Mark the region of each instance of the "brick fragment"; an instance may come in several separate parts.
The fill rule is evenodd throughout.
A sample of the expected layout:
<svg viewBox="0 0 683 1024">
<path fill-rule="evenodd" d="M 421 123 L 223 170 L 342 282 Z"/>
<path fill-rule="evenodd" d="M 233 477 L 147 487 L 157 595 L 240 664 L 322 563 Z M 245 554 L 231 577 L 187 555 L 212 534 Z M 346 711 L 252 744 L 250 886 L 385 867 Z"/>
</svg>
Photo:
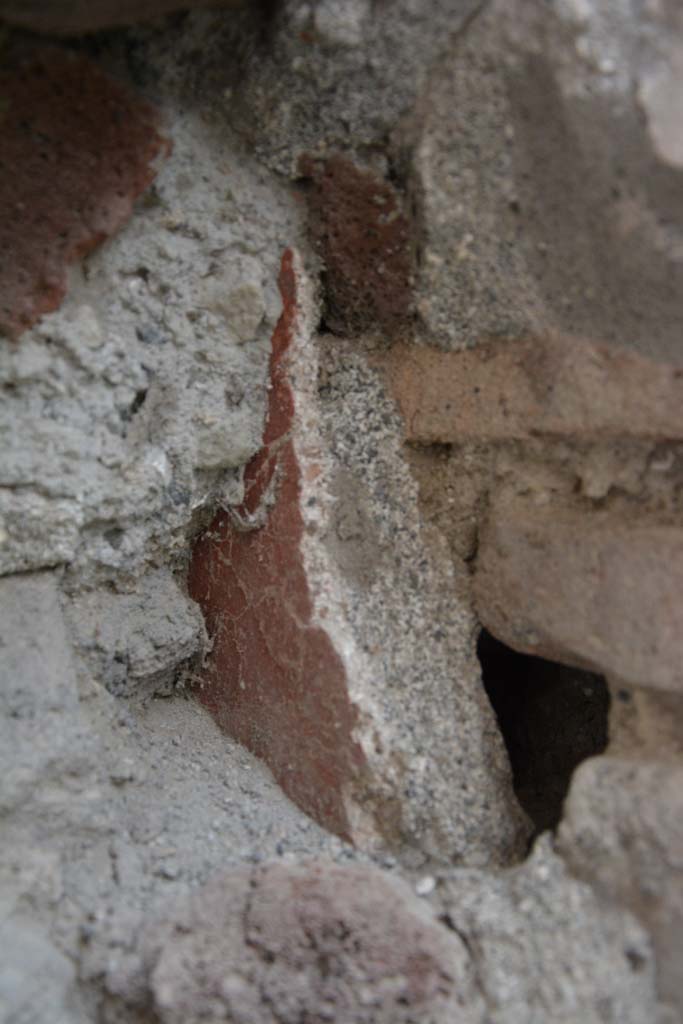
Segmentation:
<svg viewBox="0 0 683 1024">
<path fill-rule="evenodd" d="M 59 307 L 67 288 L 67 268 L 117 231 L 131 215 L 134 201 L 151 182 L 156 172 L 152 161 L 168 147 L 157 131 L 157 115 L 151 106 L 130 94 L 84 57 L 48 46 L 0 74 L 0 129 L 3 135 L 0 150 L 0 330 L 15 338 L 45 314 Z"/>
<path fill-rule="evenodd" d="M 586 440 L 616 437 L 639 437 L 659 440 L 683 438 L 683 368 L 654 362 L 633 352 L 580 339 L 552 335 L 515 341 L 490 341 L 468 351 L 446 352 L 434 348 L 396 345 L 386 359 L 392 389 L 405 419 L 406 440 L 423 444 L 528 439 L 537 436 L 563 436 Z"/>
<path fill-rule="evenodd" d="M 311 234 L 323 260 L 326 301 L 325 315 L 328 326 L 336 333 L 350 335 L 378 326 L 392 333 L 405 327 L 410 317 L 412 302 L 412 260 L 410 250 L 410 227 L 400 195 L 394 187 L 371 172 L 359 168 L 338 153 L 324 162 L 306 156 L 299 162 L 302 175 L 310 180 L 309 219 Z"/>
<path fill-rule="evenodd" d="M 197 1024 L 211 1020 L 228 1020 L 238 1024 L 294 1024 L 305 1021 L 336 1021 L 354 1024 L 410 1024 L 418 1020 L 435 1024 L 481 1024 L 486 1010 L 462 939 L 437 921 L 435 913 L 403 882 L 367 865 L 341 866 L 322 860 L 293 865 L 268 864 L 252 869 L 239 869 L 217 875 L 174 910 L 174 918 L 149 926 L 144 937 L 155 1009 L 164 1024 Z"/>
</svg>

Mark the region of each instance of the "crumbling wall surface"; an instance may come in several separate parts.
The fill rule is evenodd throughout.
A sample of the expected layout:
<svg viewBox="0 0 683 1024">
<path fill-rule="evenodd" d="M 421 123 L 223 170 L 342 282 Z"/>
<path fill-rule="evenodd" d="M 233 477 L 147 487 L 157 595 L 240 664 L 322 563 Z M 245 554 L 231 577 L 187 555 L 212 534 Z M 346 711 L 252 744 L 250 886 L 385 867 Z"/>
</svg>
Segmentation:
<svg viewBox="0 0 683 1024">
<path fill-rule="evenodd" d="M 682 1019 L 681 610 L 683 215 L 683 24 L 678 1 L 510 0 L 238 0 L 164 17 L 172 0 L 0 3 L 0 240 L 0 832 L 0 1021 L 45 1024 L 313 1021 L 674 1024 Z M 505 720 L 488 701 L 482 625 L 499 651 L 542 659 L 583 689 L 601 746 L 577 733 L 573 749 L 597 754 L 575 770 L 554 836 L 520 810 Z M 520 698 L 516 736 L 551 721 L 564 735 L 540 737 L 550 772 L 555 745 L 571 755 L 575 719 L 526 715 Z"/>
<path fill-rule="evenodd" d="M 152 37 L 145 74 L 156 82 L 151 92 L 130 78 L 133 40 L 98 41 L 99 60 L 80 43 L 61 48 L 23 35 L 5 41 L 2 107 L 13 104 L 13 84 L 49 64 L 50 104 L 65 117 L 45 118 L 39 108 L 7 122 L 7 131 L 24 132 L 32 159 L 39 144 L 57 169 L 25 182 L 12 181 L 37 167 L 3 166 L 3 216 L 10 210 L 19 238 L 3 250 L 3 267 L 31 247 L 36 275 L 17 289 L 11 273 L 3 277 L 2 303 L 12 335 L 2 338 L 0 589 L 2 705 L 2 903 L 4 959 L 0 986 L 0 1020 L 65 1023 L 143 1017 L 146 983 L 135 944 L 141 924 L 225 864 L 316 853 L 345 858 L 354 852 L 290 805 L 263 766 L 223 733 L 183 688 L 208 642 L 201 610 L 187 596 L 184 575 L 191 537 L 218 505 L 240 502 L 242 466 L 261 444 L 270 337 L 280 311 L 276 274 L 283 247 L 301 238 L 301 212 L 284 187 L 258 166 L 224 126 L 219 131 L 195 97 L 178 98 L 183 76 L 164 52 L 168 42 L 163 31 Z M 13 329 L 29 287 L 40 294 L 48 268 L 41 240 L 51 243 L 68 289 L 60 306 L 22 332 Z M 149 175 L 155 179 L 134 208 L 137 146 L 148 156 L 150 143 L 165 142 Z M 54 234 L 65 225 L 89 239 L 87 259 L 74 263 Z M 31 234 L 32 188 L 51 195 L 48 224 Z M 83 87 L 76 103 L 59 76 L 77 67 Z M 103 181 L 78 163 L 92 157 L 115 170 Z M 101 184 L 106 203 L 117 188 L 118 220 L 102 214 Z M 96 105 L 111 94 L 120 108 L 99 112 Z M 61 176 L 74 186 L 66 197 L 55 188 Z M 145 131 L 135 120 L 137 103 L 143 108 Z M 131 115 L 119 117 L 122 92 Z M 117 118 L 113 137 L 106 117 Z"/>
<path fill-rule="evenodd" d="M 280 279 L 285 309 L 274 339 L 270 401 L 262 454 L 248 467 L 245 503 L 237 521 L 221 514 L 195 550 L 189 578 L 191 593 L 204 608 L 214 636 L 202 698 L 229 730 L 265 758 L 289 795 L 318 820 L 364 847 L 412 845 L 412 854 L 471 863 L 509 862 L 522 848 L 526 830 L 512 795 L 503 750 L 481 684 L 473 650 L 474 621 L 457 593 L 460 581 L 444 549 L 430 545 L 421 528 L 415 483 L 401 454 L 401 426 L 394 405 L 358 348 L 336 339 L 328 344 L 312 335 L 309 289 L 298 257 L 287 252 Z M 298 736 L 298 755 L 293 764 L 290 736 Z"/>
<path fill-rule="evenodd" d="M 382 875 L 376 869 L 358 866 L 341 868 L 322 860 L 293 866 L 277 865 L 220 875 L 177 910 L 179 915 L 145 936 L 145 946 L 152 969 L 154 1001 L 164 1024 L 200 1021 L 223 1011 L 233 1021 L 293 1022 L 306 1018 L 390 1023 L 415 1020 L 481 1022 L 483 1007 L 463 940 L 444 928 L 406 884 Z"/>
<path fill-rule="evenodd" d="M 680 967 L 680 937 L 683 926 L 683 842 L 681 819 L 681 765 L 650 756 L 637 761 L 626 757 L 610 756 L 585 762 L 577 772 L 559 835 L 559 849 L 573 871 L 593 884 L 596 892 L 635 910 L 650 930 L 655 951 L 659 956 L 659 987 L 664 999 L 677 1006 L 681 1005 L 683 986 Z"/>
<path fill-rule="evenodd" d="M 477 965 L 477 978 L 491 1021 L 512 1024 L 533 1021 L 571 1022 L 576 1020 L 645 1022 L 653 1011 L 652 994 L 655 987 L 655 959 L 647 933 L 628 913 L 596 897 L 595 891 L 573 877 L 554 849 L 549 835 L 540 840 L 526 863 L 495 876 L 465 869 L 443 873 L 431 901 L 451 930 L 463 937 L 474 954 Z M 564 984 L 567 973 L 582 980 L 580 985 Z"/>
<path fill-rule="evenodd" d="M 458 43 L 452 60 L 444 61 L 416 117 L 415 185 L 424 219 L 416 303 L 425 333 L 439 347 L 460 348 L 473 345 L 485 334 L 510 337 L 551 329 L 628 346 L 659 359 L 678 360 L 680 340 L 682 186 L 680 119 L 670 117 L 670 104 L 681 89 L 680 41 L 683 29 L 680 5 L 674 0 L 653 5 L 596 0 L 590 3 L 520 4 L 493 2 Z"/>
<path fill-rule="evenodd" d="M 2 749 L 5 757 L 2 792 L 3 855 L 0 876 L 5 956 L 0 980 L 2 1020 L 74 1021 L 129 1018 L 144 1001 L 146 981 L 135 940 L 145 920 L 159 914 L 220 867 L 268 858 L 300 856 L 320 851 L 341 859 L 353 853 L 295 809 L 285 798 L 265 769 L 241 747 L 227 739 L 194 700 L 154 700 L 141 707 L 108 694 L 101 676 L 78 669 L 61 605 L 59 572 L 6 576 L 0 584 L 2 615 L 0 624 L 3 658 Z"/>
<path fill-rule="evenodd" d="M 179 909 L 177 917 L 146 935 L 145 946 L 152 969 L 154 1000 L 164 1024 L 203 1020 L 218 1007 L 233 1021 L 296 1021 L 313 1011 L 323 1019 L 381 1023 L 426 1020 L 435 1024 L 544 1021 L 643 1022 L 653 1013 L 654 960 L 646 932 L 625 912 L 596 902 L 590 887 L 571 878 L 546 839 L 526 865 L 495 876 L 467 869 L 442 872 L 437 895 L 417 901 L 410 889 L 368 867 L 341 867 L 321 861 L 291 867 L 273 866 L 219 876 Z M 563 984 L 569 972 L 582 980 L 578 987 Z"/>
<path fill-rule="evenodd" d="M 303 152 L 324 158 L 337 150 L 362 155 L 382 169 L 387 167 L 386 140 L 404 116 L 409 114 L 435 63 L 448 52 L 449 45 L 483 6 L 481 0 L 433 0 L 427 5 L 411 0 L 374 3 L 370 0 L 319 0 L 315 3 L 286 0 L 273 6 L 269 48 L 250 55 L 247 75 L 235 91 L 235 122 L 267 163 L 289 175 L 298 175 Z"/>
<path fill-rule="evenodd" d="M 278 314 L 276 271 L 282 243 L 297 236 L 296 210 L 249 168 L 249 160 L 225 138 L 216 138 L 193 110 L 179 116 L 169 99 L 160 114 L 174 147 L 128 227 L 74 271 L 71 291 L 59 310 L 2 351 L 3 408 L 2 571 L 21 572 L 61 564 L 71 566 L 80 586 L 136 575 L 155 558 L 163 565 L 174 548 L 183 558 L 189 522 L 208 500 L 240 500 L 239 469 L 259 445 L 269 338 Z M 24 299 L 12 293 L 10 281 L 2 301 L 9 306 Z M 66 159 L 76 164 L 81 156 L 70 138 Z M 128 157 L 115 151 L 108 154 L 110 161 Z M 56 146 L 66 147 L 57 130 Z"/>
</svg>

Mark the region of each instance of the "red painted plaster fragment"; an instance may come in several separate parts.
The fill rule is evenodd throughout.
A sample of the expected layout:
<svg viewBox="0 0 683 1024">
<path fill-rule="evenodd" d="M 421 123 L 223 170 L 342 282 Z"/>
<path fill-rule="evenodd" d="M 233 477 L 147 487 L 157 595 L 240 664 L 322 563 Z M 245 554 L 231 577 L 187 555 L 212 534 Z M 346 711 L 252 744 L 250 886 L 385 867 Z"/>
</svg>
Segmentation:
<svg viewBox="0 0 683 1024">
<path fill-rule="evenodd" d="M 227 515 L 221 512 L 195 547 L 189 575 L 190 594 L 202 606 L 214 643 L 199 697 L 227 732 L 267 762 L 278 782 L 293 801 L 328 829 L 348 838 L 349 827 L 342 797 L 343 788 L 363 765 L 363 755 L 351 736 L 357 713 L 348 696 L 345 669 L 326 632 L 312 623 L 313 608 L 301 550 L 304 525 L 300 508 L 301 473 L 291 432 L 296 411 L 287 372 L 287 353 L 298 320 L 296 278 L 291 251 L 284 252 L 279 283 L 284 308 L 272 339 L 269 403 L 262 449 L 247 467 L 242 517 L 256 513 L 270 484 L 276 488 L 276 497 L 264 526 L 247 532 L 236 529 Z"/>
<path fill-rule="evenodd" d="M 46 46 L 0 74 L 0 329 L 14 338 L 60 304 L 66 291 L 68 265 L 78 260 L 118 230 L 131 215 L 135 198 L 149 185 L 156 172 L 151 162 L 168 145 L 157 132 L 155 110 L 105 75 L 85 57 Z"/>
</svg>

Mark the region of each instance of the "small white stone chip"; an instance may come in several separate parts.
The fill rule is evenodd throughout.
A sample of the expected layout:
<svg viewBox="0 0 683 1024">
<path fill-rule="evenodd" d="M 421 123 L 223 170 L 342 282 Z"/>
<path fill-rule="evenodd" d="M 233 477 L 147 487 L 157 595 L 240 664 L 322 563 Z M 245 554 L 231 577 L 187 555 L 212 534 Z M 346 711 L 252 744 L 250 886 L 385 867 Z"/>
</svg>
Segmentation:
<svg viewBox="0 0 683 1024">
<path fill-rule="evenodd" d="M 421 897 L 425 897 L 431 894 L 434 890 L 436 886 L 436 881 L 434 877 L 430 875 L 425 875 L 416 882 L 415 889 L 416 894 Z"/>
</svg>

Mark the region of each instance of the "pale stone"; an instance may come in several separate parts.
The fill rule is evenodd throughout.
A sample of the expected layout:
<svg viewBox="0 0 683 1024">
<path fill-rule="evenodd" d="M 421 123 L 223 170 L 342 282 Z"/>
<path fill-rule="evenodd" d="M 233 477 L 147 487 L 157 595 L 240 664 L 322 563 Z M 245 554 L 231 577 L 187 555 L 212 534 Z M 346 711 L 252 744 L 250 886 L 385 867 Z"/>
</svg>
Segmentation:
<svg viewBox="0 0 683 1024">
<path fill-rule="evenodd" d="M 633 684 L 681 692 L 683 688 L 683 607 L 679 598 L 683 588 L 683 532 L 676 527 L 620 523 L 603 514 L 580 515 L 575 512 L 538 508 L 520 502 L 495 509 L 481 539 L 474 584 L 475 599 L 480 619 L 496 637 L 518 650 L 605 673 Z"/>
<path fill-rule="evenodd" d="M 640 762 L 624 758 L 603 757 L 585 762 L 576 772 L 567 800 L 564 818 L 559 830 L 559 850 L 573 871 L 592 884 L 602 896 L 631 908 L 651 933 L 657 957 L 658 986 L 661 996 L 683 1014 L 683 973 L 681 969 L 681 938 L 683 934 L 683 769 L 678 765 L 653 760 Z"/>
<path fill-rule="evenodd" d="M 476 965 L 491 1024 L 638 1024 L 659 1020 L 654 956 L 647 932 L 629 912 L 597 899 L 591 886 L 572 877 L 563 861 L 552 849 L 552 840 L 548 834 L 539 839 L 526 863 L 494 876 L 477 871 L 457 870 L 442 876 L 435 903 L 454 932 L 465 940 Z"/>
</svg>

